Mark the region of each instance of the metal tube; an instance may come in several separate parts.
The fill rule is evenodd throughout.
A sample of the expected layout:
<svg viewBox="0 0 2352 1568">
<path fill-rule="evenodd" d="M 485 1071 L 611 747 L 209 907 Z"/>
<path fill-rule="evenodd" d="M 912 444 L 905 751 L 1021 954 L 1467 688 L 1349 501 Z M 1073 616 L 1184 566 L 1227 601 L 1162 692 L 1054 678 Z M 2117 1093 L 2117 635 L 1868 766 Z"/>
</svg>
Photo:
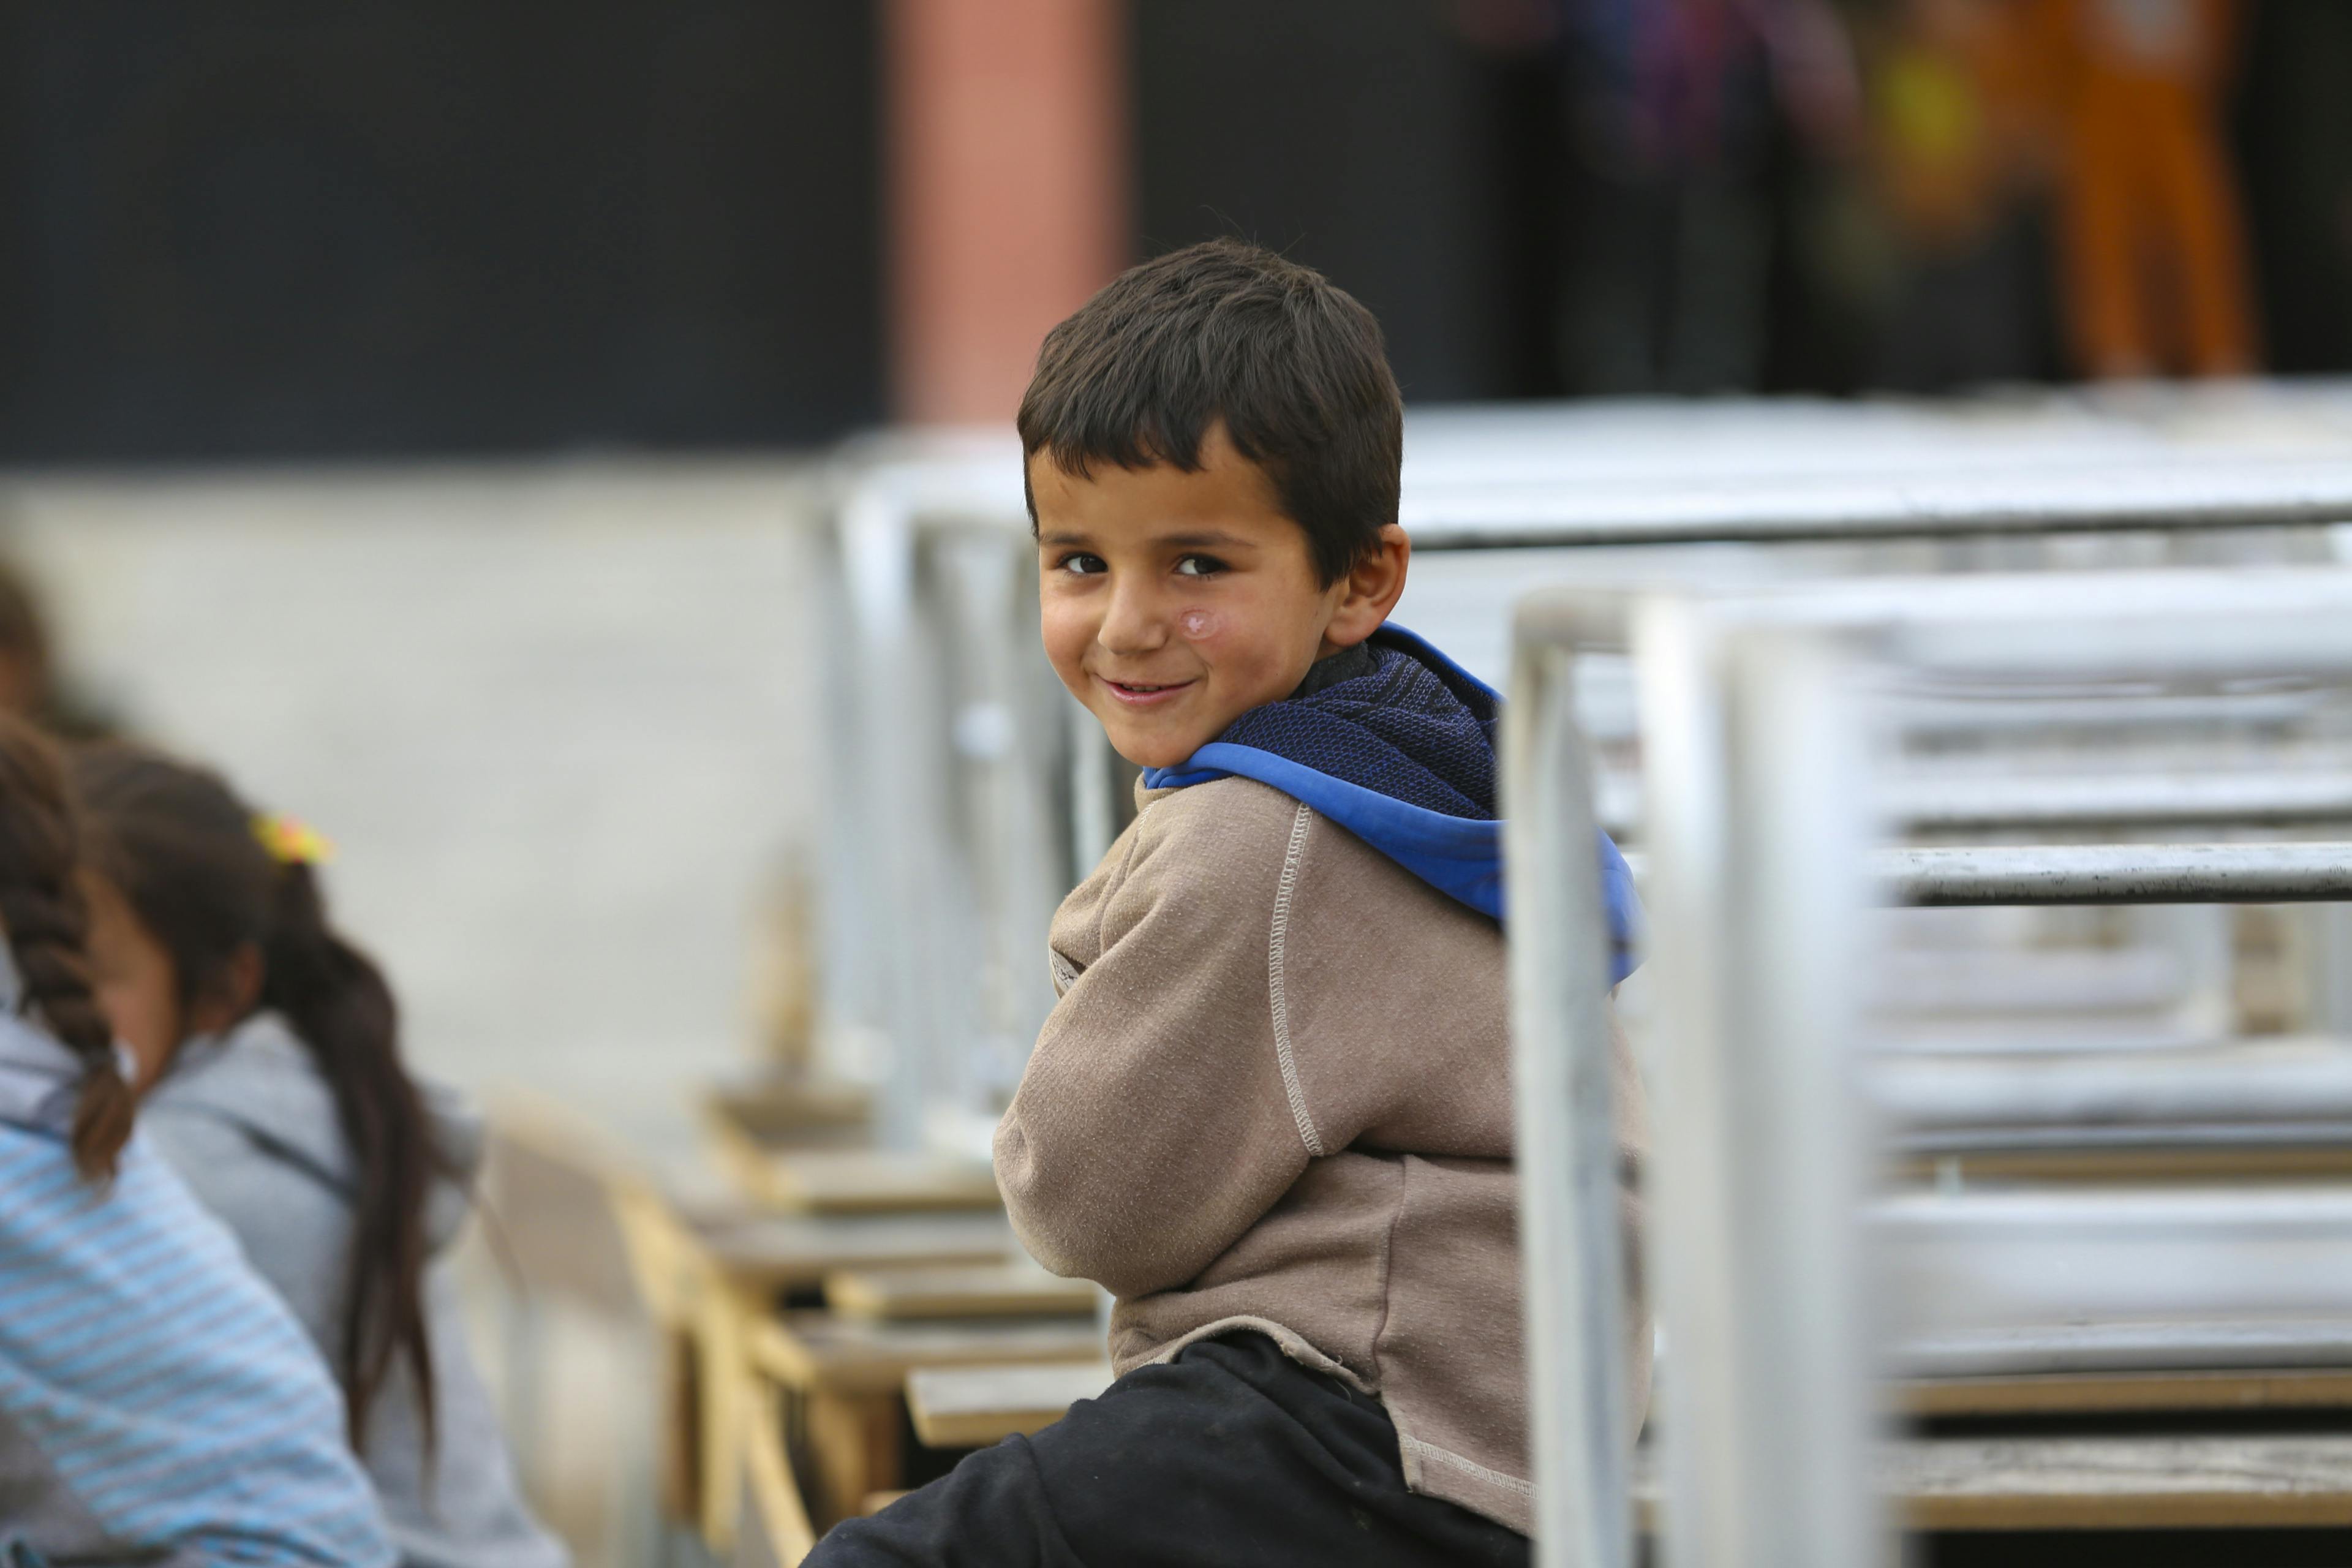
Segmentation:
<svg viewBox="0 0 2352 1568">
<path fill-rule="evenodd" d="M 1749 481 L 1616 487 L 1570 483 L 1504 487 L 1408 497 L 1401 519 L 1421 546 L 1458 550 L 1580 547 L 1721 542 L 1795 542 L 2022 534 L 2305 527 L 2352 521 L 2352 466 L 2339 460 L 2202 462 L 2177 459 L 2011 475 L 1982 468 L 1923 476 L 1807 479 L 1762 488 Z"/>
<path fill-rule="evenodd" d="M 2352 820 L 2352 773 L 2274 770 L 2262 773 L 2129 773 L 2062 776 L 1925 777 L 1891 779 L 1885 793 L 1886 815 L 1916 829 L 2158 825 L 2162 824 L 2279 825 Z"/>
<path fill-rule="evenodd" d="M 2352 842 L 2297 842 L 2267 844 L 2152 844 L 1961 847 L 1881 847 L 1869 856 L 1874 877 L 1890 902 L 1927 906 L 2333 901 L 2352 900 Z"/>
<path fill-rule="evenodd" d="M 2193 826 L 2247 827 L 2352 822 L 2352 773 L 2282 770 L 2266 773 L 2194 773 L 2146 772 L 2081 774 L 1983 776 L 1896 775 L 1887 780 L 1880 796 L 1885 817 L 1916 833 L 2019 828 L 2045 831 Z M 1603 821 L 1612 832 L 1639 837 L 1641 780 L 1629 773 L 1603 773 L 1595 784 Z"/>
<path fill-rule="evenodd" d="M 1610 937 L 1601 884 L 1588 775 L 1574 723 L 1569 654 L 1557 648 L 1532 648 L 1516 663 L 1505 752 L 1506 837 L 1512 936 L 1509 945 L 1517 1163 L 1531 1403 L 1537 1549 L 1542 1568 L 1629 1568 L 1633 1560 L 1630 1479 L 1633 1415 L 1625 1374 L 1621 1222 L 1608 991 Z"/>
<path fill-rule="evenodd" d="M 1862 742 L 1844 657 L 1831 637 L 1785 626 L 1727 630 L 1700 606 L 1670 601 L 1645 605 L 1635 630 L 1643 685 L 1643 740 L 1661 786 L 1654 818 L 1658 1106 L 1656 1234 L 1661 1320 L 1673 1358 L 1664 1434 L 1668 1559 L 1700 1568 L 1860 1568 L 1881 1559 L 1884 1538 L 1869 1468 L 1871 1347 L 1860 1228 L 1868 1168 L 1853 1047 L 1863 881 Z"/>
</svg>

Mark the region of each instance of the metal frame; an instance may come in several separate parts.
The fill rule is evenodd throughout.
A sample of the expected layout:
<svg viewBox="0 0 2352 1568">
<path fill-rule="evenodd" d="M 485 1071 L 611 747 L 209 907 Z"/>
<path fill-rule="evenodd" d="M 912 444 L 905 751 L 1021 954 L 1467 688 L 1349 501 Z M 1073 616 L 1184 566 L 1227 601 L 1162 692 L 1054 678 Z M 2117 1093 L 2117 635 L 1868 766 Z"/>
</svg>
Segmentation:
<svg viewBox="0 0 2352 1568">
<path fill-rule="evenodd" d="M 2130 525 L 2188 539 L 2218 528 L 2286 528 L 2300 542 L 2314 520 L 2352 519 L 2352 482 L 2322 463 L 2328 437 L 2352 434 L 2352 389 L 2321 385 L 2229 395 L 2064 395 L 1961 405 L 1867 404 L 1627 405 L 1417 412 L 1409 419 L 1404 512 L 1423 551 L 1728 540 L 1877 542 Z M 964 651 L 937 647 L 917 605 L 927 540 L 988 537 L 1027 553 L 1017 447 L 1002 432 L 950 431 L 870 439 L 844 449 L 834 489 L 830 743 L 824 1007 L 826 1065 L 880 1084 L 885 1141 L 902 1146 L 923 1142 L 940 1053 L 954 1048 L 965 1009 L 926 957 L 953 944 L 961 911 L 940 906 L 936 868 L 952 849 L 950 830 L 924 797 L 932 775 L 952 764 L 951 715 L 927 711 L 922 671 Z M 1054 788 L 1067 814 L 1046 853 L 1085 869 L 1107 847 L 1129 810 L 1098 731 L 1073 710 L 1068 728 L 1016 726 L 1014 746 L 1029 759 L 1066 757 L 1066 778 Z M 2116 493 L 2122 486 L 2145 499 L 2098 514 L 2065 495 Z M 1759 527 L 1759 491 L 1779 493 L 1782 520 Z M 2232 436 L 2250 414 L 2264 426 L 2251 441 Z M 2172 477 L 2169 488 L 2145 482 L 2152 468 Z M 2187 486 L 2204 499 L 2184 510 Z"/>
<path fill-rule="evenodd" d="M 2352 846 L 2336 844 L 1867 851 L 1870 799 L 1857 673 L 1865 666 L 2076 675 L 2141 669 L 2179 678 L 2352 671 L 2352 572 L 2086 574 L 2058 589 L 2033 577 L 1844 584 L 1766 593 L 1556 591 L 1523 605 L 1517 621 L 1510 756 L 1514 1004 L 1542 1562 L 1612 1568 L 1631 1559 L 1621 1459 L 1594 1453 L 1591 1435 L 1622 1432 L 1622 1353 L 1589 1327 L 1616 1310 L 1615 1218 L 1581 1199 L 1610 1140 L 1594 1107 L 1611 1050 L 1588 978 L 1601 962 L 1587 795 L 1568 675 L 1578 649 L 1633 646 L 1653 798 L 1649 892 L 1658 999 L 1652 1237 L 1660 1309 L 1674 1359 L 1663 1443 L 1669 1549 L 1685 1564 L 1853 1568 L 1882 1558 L 1885 1529 L 1866 1466 L 1874 1354 L 1861 1218 L 1869 1150 L 1853 1073 L 1861 910 L 1889 893 L 1915 901 L 2036 903 L 2352 897 Z"/>
</svg>

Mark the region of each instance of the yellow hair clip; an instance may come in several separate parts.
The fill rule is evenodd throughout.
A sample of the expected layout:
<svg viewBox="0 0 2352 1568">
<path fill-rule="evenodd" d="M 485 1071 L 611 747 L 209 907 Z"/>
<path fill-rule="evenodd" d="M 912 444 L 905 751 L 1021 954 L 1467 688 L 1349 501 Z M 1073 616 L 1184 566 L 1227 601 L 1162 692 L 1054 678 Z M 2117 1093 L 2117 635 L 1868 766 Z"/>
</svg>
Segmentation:
<svg viewBox="0 0 2352 1568">
<path fill-rule="evenodd" d="M 332 858 L 335 852 L 332 842 L 297 817 L 282 814 L 265 814 L 255 816 L 252 826 L 254 835 L 272 858 L 282 865 L 320 865 Z"/>
</svg>

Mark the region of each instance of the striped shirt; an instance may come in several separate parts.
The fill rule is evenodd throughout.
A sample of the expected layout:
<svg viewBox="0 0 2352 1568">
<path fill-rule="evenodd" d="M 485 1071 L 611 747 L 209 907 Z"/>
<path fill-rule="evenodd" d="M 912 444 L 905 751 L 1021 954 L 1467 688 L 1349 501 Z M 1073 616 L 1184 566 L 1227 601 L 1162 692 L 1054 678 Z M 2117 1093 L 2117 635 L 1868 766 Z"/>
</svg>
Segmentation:
<svg viewBox="0 0 2352 1568">
<path fill-rule="evenodd" d="M 75 1171 L 62 1126 L 70 1114 L 76 1065 L 62 1047 L 13 1014 L 14 975 L 0 963 L 0 1409 L 29 1436 L 101 1525 L 126 1546 L 187 1549 L 209 1563 L 382 1567 L 395 1557 L 367 1479 L 347 1447 L 341 1394 L 291 1313 L 246 1266 L 234 1240 L 138 1136 L 126 1149 L 112 1187 L 100 1192 Z"/>
</svg>

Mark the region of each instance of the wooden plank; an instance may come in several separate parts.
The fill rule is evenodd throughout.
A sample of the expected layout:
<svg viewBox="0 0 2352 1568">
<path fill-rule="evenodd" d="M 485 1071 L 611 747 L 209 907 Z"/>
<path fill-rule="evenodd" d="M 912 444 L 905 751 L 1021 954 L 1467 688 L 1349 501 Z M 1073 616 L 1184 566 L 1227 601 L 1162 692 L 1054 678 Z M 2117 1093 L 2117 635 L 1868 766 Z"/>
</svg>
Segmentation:
<svg viewBox="0 0 2352 1568">
<path fill-rule="evenodd" d="M 733 1568 L 793 1568 L 814 1546 L 816 1536 L 784 1450 L 781 1405 L 772 1389 L 762 1389 L 755 1399 L 742 1446 L 740 1510 L 732 1559 Z"/>
<path fill-rule="evenodd" d="M 776 1073 L 711 1084 L 704 1091 L 701 1109 L 708 1126 L 772 1146 L 835 1145 L 846 1141 L 871 1141 L 872 1093 L 866 1087 L 845 1080 L 798 1074 Z"/>
<path fill-rule="evenodd" d="M 892 1393 L 849 1393 L 811 1392 L 803 1407 L 807 1452 L 816 1480 L 817 1523 L 824 1529 L 864 1510 L 865 1500 L 877 1490 L 903 1485 L 904 1458 L 898 1399 Z"/>
<path fill-rule="evenodd" d="M 820 1284 L 829 1272 L 851 1268 L 923 1267 L 1001 1263 L 1021 1256 L 1017 1243 L 1002 1214 L 975 1210 L 963 1213 L 841 1216 L 766 1215 L 701 1218 L 692 1230 L 702 1250 L 730 1279 L 749 1288 L 772 1291 Z"/>
<path fill-rule="evenodd" d="M 2320 1528 L 2352 1525 L 2352 1435 L 2301 1435 L 1907 1438 L 1886 1443 L 1878 1453 L 1879 1484 L 1903 1528 L 1921 1531 Z M 1635 1489 L 1641 1527 L 1654 1532 L 1664 1509 L 1654 1454 L 1646 1446 L 1637 1457 Z"/>
<path fill-rule="evenodd" d="M 2321 1435 L 2212 1436 L 1934 1438 L 1894 1444 L 1884 1453 L 1884 1483 L 1908 1529 L 1926 1531 L 2352 1527 L 2352 1436 Z"/>
<path fill-rule="evenodd" d="M 1012 1263 L 930 1268 L 843 1269 L 826 1275 L 825 1290 L 828 1306 L 844 1316 L 869 1320 L 904 1320 L 1015 1316 L 1092 1315 L 1097 1307 L 1097 1289 L 1087 1281 L 1059 1279 L 1024 1260 Z"/>
<path fill-rule="evenodd" d="M 2352 1368 L 2281 1368 L 1978 1376 L 1906 1381 L 1896 1386 L 1897 1405 L 1907 1415 L 1927 1417 L 2352 1407 Z"/>
<path fill-rule="evenodd" d="M 743 1194 L 759 1205 L 783 1212 L 839 1215 L 999 1208 L 1003 1203 L 991 1167 L 984 1162 L 933 1153 L 856 1150 L 778 1150 L 741 1135 L 720 1141 L 720 1152 Z"/>
<path fill-rule="evenodd" d="M 919 1367 L 1018 1363 L 1097 1362 L 1103 1355 L 1102 1331 L 1091 1319 L 1011 1319 L 914 1322 L 859 1321 L 820 1311 L 785 1311 L 752 1326 L 749 1353 L 762 1373 L 793 1388 L 840 1394 L 898 1394 L 908 1373 Z"/>
<path fill-rule="evenodd" d="M 648 1298 L 667 1295 L 667 1281 L 645 1277 L 614 1200 L 635 1180 L 625 1158 L 592 1125 L 552 1100 L 515 1099 L 500 1102 L 492 1115 L 483 1197 L 499 1222 L 498 1235 L 528 1289 L 579 1302 L 600 1313 L 625 1320 L 648 1310 Z"/>
<path fill-rule="evenodd" d="M 2072 1184 L 2236 1183 L 2352 1176 L 2352 1142 L 2320 1144 L 2237 1144 L 2052 1147 L 1916 1154 L 1900 1159 L 1895 1169 L 1906 1182 L 1968 1184 L 2028 1183 Z"/>
<path fill-rule="evenodd" d="M 926 1445 L 940 1447 L 976 1447 L 993 1444 L 1011 1435 L 1034 1433 L 1057 1421 L 1077 1401 L 1098 1396 L 1113 1379 L 1108 1362 L 1059 1364 L 942 1367 L 911 1371 L 906 1378 L 906 1398 L 916 1433 Z"/>
</svg>

